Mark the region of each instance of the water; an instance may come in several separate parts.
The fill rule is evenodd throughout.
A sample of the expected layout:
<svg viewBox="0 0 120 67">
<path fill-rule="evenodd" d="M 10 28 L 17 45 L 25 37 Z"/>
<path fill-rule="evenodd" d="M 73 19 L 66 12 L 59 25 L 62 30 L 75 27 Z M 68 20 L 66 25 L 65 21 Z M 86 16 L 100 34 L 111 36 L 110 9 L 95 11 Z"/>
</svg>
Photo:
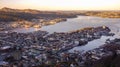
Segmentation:
<svg viewBox="0 0 120 67">
<path fill-rule="evenodd" d="M 25 33 L 32 32 L 40 30 L 40 28 L 36 28 L 30 27 L 32 28 L 19 28 L 12 30 L 15 32 L 21 33 Z"/>
<path fill-rule="evenodd" d="M 55 25 L 44 26 L 40 29 L 42 30 L 50 32 L 48 33 L 59 32 L 67 32 L 71 31 L 76 30 L 87 27 L 96 27 L 105 25 L 106 26 L 110 27 L 114 33 L 119 27 L 120 29 L 120 19 L 114 19 L 108 18 L 104 18 L 89 16 L 78 16 L 78 18 L 68 19 L 67 21 L 55 24 Z"/>
<path fill-rule="evenodd" d="M 68 51 L 70 52 L 79 51 L 84 52 L 97 48 L 105 44 L 106 40 L 108 39 L 112 40 L 116 38 L 120 38 L 120 36 L 116 35 L 115 36 L 111 37 L 113 36 L 103 36 L 99 39 L 98 39 L 88 42 L 89 43 L 83 46 L 75 47 L 72 49 Z"/>
<path fill-rule="evenodd" d="M 32 28 L 26 29 L 24 28 L 20 29 L 16 29 L 13 31 L 25 33 L 29 32 L 38 31 L 36 30 L 48 31 L 49 33 L 58 32 L 67 32 L 76 30 L 87 27 L 96 27 L 101 26 L 105 25 L 103 26 L 108 26 L 111 30 L 112 33 L 115 33 L 115 36 L 111 37 L 113 36 L 103 36 L 99 39 L 94 40 L 90 42 L 84 46 L 75 47 L 72 49 L 68 51 L 70 52 L 74 52 L 74 50 L 82 51 L 86 51 L 91 50 L 97 48 L 102 45 L 105 44 L 106 39 L 111 39 L 111 40 L 116 38 L 120 38 L 120 19 L 110 18 L 92 17 L 94 16 L 79 16 L 76 18 L 70 19 L 66 19 L 68 20 L 60 23 L 54 24 L 56 25 L 43 26 L 42 28 L 38 29 Z"/>
<path fill-rule="evenodd" d="M 43 28 L 25 28 L 15 29 L 14 31 L 21 33 L 24 33 L 36 31 L 38 30 L 47 31 L 50 33 L 57 32 L 67 32 L 76 30 L 87 27 L 96 27 L 105 25 L 106 26 L 111 27 L 109 28 L 113 31 L 111 32 L 117 32 L 118 30 L 119 28 L 120 30 L 120 19 L 117 19 L 113 18 L 115 19 L 109 18 L 103 18 L 99 17 L 87 16 L 79 16 L 76 18 L 70 19 L 72 18 L 68 19 L 66 20 L 68 21 L 66 21 L 52 25 L 46 26 L 41 27 Z"/>
</svg>

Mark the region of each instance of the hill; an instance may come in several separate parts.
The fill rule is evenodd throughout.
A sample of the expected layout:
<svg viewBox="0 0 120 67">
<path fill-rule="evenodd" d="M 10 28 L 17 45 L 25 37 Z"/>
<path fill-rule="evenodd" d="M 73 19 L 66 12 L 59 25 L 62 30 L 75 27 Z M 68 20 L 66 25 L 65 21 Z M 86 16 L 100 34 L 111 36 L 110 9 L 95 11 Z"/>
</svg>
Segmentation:
<svg viewBox="0 0 120 67">
<path fill-rule="evenodd" d="M 1 9 L 0 10 L 0 22 L 4 22 L 17 21 L 25 20 L 29 21 L 33 19 L 46 18 L 67 18 L 76 17 L 76 15 L 71 13 L 66 13 L 62 12 L 64 13 L 57 11 L 59 12 L 49 11 L 43 11 L 28 9 L 21 10 L 19 9 L 13 9 L 5 7 Z"/>
</svg>

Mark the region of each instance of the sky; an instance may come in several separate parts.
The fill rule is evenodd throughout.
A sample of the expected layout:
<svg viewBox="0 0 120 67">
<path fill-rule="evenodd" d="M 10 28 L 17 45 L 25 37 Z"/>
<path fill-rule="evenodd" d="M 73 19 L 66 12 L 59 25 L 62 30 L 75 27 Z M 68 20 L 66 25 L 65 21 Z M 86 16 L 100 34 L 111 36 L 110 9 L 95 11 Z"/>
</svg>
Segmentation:
<svg viewBox="0 0 120 67">
<path fill-rule="evenodd" d="M 30 9 L 45 10 L 120 10 L 120 0 L 0 0 L 0 8 L 5 7 L 13 8 L 18 9 Z"/>
</svg>

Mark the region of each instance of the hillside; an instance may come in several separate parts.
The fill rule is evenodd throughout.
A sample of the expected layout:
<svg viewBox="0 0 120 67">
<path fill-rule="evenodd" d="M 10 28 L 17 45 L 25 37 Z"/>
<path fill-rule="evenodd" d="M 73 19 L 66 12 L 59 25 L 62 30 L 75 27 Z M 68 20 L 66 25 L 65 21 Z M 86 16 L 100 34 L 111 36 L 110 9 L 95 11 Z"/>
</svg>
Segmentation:
<svg viewBox="0 0 120 67">
<path fill-rule="evenodd" d="M 67 18 L 76 17 L 76 15 L 71 13 L 64 13 L 57 11 L 59 12 L 49 11 L 43 11 L 28 9 L 21 10 L 19 9 L 14 9 L 3 7 L 5 8 L 0 9 L 0 22 L 4 22 L 17 21 L 25 20 L 29 21 L 33 19 L 46 18 Z"/>
</svg>

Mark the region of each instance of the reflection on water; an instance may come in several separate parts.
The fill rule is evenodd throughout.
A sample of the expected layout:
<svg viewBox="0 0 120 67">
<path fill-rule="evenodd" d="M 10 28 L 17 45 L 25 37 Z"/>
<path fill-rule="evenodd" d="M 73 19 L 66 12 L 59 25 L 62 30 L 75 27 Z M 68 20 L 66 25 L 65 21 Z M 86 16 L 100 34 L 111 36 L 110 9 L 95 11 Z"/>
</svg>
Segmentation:
<svg viewBox="0 0 120 67">
<path fill-rule="evenodd" d="M 69 52 L 74 52 L 75 50 L 80 51 L 86 51 L 91 50 L 102 45 L 103 44 L 105 44 L 106 39 L 111 38 L 109 37 L 102 36 L 100 39 L 97 39 L 90 42 L 87 42 L 89 43 L 84 46 L 81 46 L 73 48 L 74 49 L 69 50 Z"/>
<path fill-rule="evenodd" d="M 75 47 L 73 49 L 69 50 L 69 52 L 80 51 L 84 51 L 85 52 L 99 47 L 105 44 L 106 40 L 108 39 L 112 40 L 116 38 L 120 38 L 120 35 L 114 35 L 116 36 L 111 37 L 113 36 L 103 36 L 99 39 L 94 40 L 90 42 L 87 42 L 89 43 L 83 46 Z"/>
<path fill-rule="evenodd" d="M 36 28 L 30 27 L 32 28 L 22 28 L 12 30 L 15 32 L 21 33 L 25 33 L 32 32 L 40 30 L 40 28 Z"/>
</svg>

